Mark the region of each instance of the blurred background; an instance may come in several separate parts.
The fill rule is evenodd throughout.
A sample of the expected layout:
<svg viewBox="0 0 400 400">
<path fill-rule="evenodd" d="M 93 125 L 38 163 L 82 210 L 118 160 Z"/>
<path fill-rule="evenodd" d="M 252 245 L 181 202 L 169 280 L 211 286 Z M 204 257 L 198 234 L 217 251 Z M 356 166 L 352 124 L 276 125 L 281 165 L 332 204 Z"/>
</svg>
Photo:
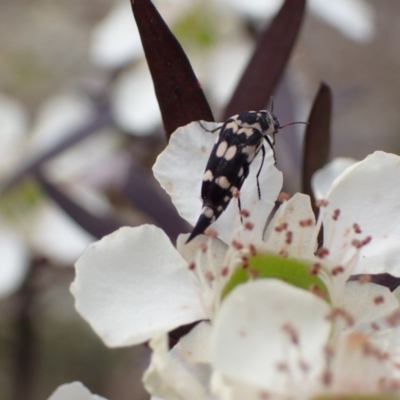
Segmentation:
<svg viewBox="0 0 400 400">
<path fill-rule="evenodd" d="M 128 0 L 67 1 L 33 0 L 0 1 L 0 399 L 47 399 L 58 385 L 79 379 L 93 392 L 110 399 L 147 399 L 139 379 L 148 362 L 148 349 L 144 346 L 121 349 L 107 349 L 75 311 L 69 286 L 74 276 L 73 264 L 88 244 L 123 225 L 139 225 L 147 221 L 161 226 L 174 241 L 179 233 L 191 230 L 179 217 L 151 174 L 151 166 L 166 144 L 161 118 Z M 377 149 L 400 154 L 400 77 L 399 26 L 400 4 L 397 0 L 335 0 L 310 0 L 301 32 L 285 74 L 275 94 L 275 112 L 282 123 L 307 120 L 311 105 L 321 81 L 328 83 L 333 91 L 332 138 L 330 156 L 361 159 Z M 201 83 L 217 121 L 253 51 L 257 32 L 268 23 L 283 3 L 278 0 L 159 0 L 154 3 L 183 46 Z M 297 125 L 280 132 L 277 143 L 278 165 L 285 173 L 285 191 L 299 191 L 303 126 Z"/>
</svg>

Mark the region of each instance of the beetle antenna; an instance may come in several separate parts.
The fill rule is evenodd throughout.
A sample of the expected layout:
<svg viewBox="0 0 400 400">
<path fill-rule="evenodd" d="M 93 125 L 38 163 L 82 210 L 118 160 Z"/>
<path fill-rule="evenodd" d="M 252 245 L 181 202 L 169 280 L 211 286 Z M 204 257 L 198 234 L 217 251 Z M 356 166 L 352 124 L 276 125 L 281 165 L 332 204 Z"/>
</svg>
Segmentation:
<svg viewBox="0 0 400 400">
<path fill-rule="evenodd" d="M 285 125 L 279 127 L 279 129 L 282 129 L 288 126 L 298 124 L 302 124 L 309 125 L 309 122 L 291 122 L 293 123 L 289 123 Z"/>
<path fill-rule="evenodd" d="M 270 99 L 271 107 L 271 113 L 273 113 L 274 107 L 274 99 L 272 95 L 271 97 L 271 101 Z"/>
</svg>

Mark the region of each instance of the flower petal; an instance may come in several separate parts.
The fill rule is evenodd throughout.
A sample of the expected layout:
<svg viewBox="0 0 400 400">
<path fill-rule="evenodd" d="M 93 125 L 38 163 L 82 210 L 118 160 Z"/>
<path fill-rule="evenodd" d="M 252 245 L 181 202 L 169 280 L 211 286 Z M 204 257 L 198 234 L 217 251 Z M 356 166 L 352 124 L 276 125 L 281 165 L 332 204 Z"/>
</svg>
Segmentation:
<svg viewBox="0 0 400 400">
<path fill-rule="evenodd" d="M 326 319 L 330 308 L 325 301 L 308 292 L 274 279 L 260 279 L 239 286 L 229 294 L 223 303 L 219 315 L 215 322 L 215 335 L 213 341 L 213 353 L 215 370 L 231 379 L 283 394 L 287 393 L 288 377 L 293 386 L 306 384 L 306 377 L 311 377 L 320 371 L 324 361 L 324 348 L 330 332 L 330 324 Z"/>
<path fill-rule="evenodd" d="M 400 157 L 396 155 L 382 152 L 375 152 L 364 160 L 347 169 L 334 183 L 328 195 L 329 206 L 323 220 L 324 228 L 324 246 L 328 248 L 331 254 L 340 255 L 342 261 L 354 257 L 355 245 L 370 241 L 359 249 L 359 259 L 352 273 L 357 274 L 367 273 L 371 274 L 387 272 L 395 276 L 400 276 L 400 248 L 398 244 L 400 240 Z M 339 210 L 338 218 L 334 219 L 331 213 L 335 210 Z M 354 229 L 354 223 L 361 231 Z"/>
<path fill-rule="evenodd" d="M 203 319 L 205 316 L 198 296 L 192 284 L 187 264 L 172 245 L 163 231 L 151 225 L 146 225 L 136 228 L 122 228 L 98 242 L 90 245 L 76 264 L 76 278 L 71 287 L 71 291 L 75 298 L 77 310 L 91 325 L 95 331 L 109 347 L 124 346 L 141 343 L 153 337 L 156 333 L 169 331 L 179 326 Z"/>
<path fill-rule="evenodd" d="M 16 232 L 3 226 L 0 230 L 0 252 L 1 256 L 0 277 L 0 298 L 8 296 L 17 290 L 21 285 L 25 277 L 28 270 L 29 261 L 28 260 L 28 251 L 24 239 Z"/>
<path fill-rule="evenodd" d="M 187 262 L 189 264 L 198 260 L 199 259 L 196 255 L 203 246 L 209 248 L 211 256 L 199 258 L 202 263 L 199 267 L 203 270 L 206 270 L 210 268 L 208 264 L 211 260 L 214 267 L 213 270 L 217 269 L 216 273 L 223 268 L 225 256 L 228 250 L 228 246 L 222 241 L 217 238 L 200 235 L 193 239 L 190 243 L 186 244 L 186 241 L 190 234 L 181 234 L 177 240 L 177 249 L 179 253 Z"/>
<path fill-rule="evenodd" d="M 93 395 L 81 382 L 76 381 L 68 384 L 64 384 L 58 387 L 48 399 L 49 400 L 106 400 L 105 398 L 97 395 Z"/>
<path fill-rule="evenodd" d="M 145 136 L 153 133 L 157 126 L 161 124 L 161 116 L 151 76 L 147 64 L 141 62 L 133 69 L 123 73 L 117 80 L 114 86 L 112 94 L 112 107 L 117 124 L 124 130 L 134 135 L 141 136 Z"/>
<path fill-rule="evenodd" d="M 264 237 L 267 250 L 280 254 L 283 250 L 290 257 L 298 257 L 305 258 L 310 256 L 312 257 L 315 250 L 317 234 L 315 224 L 315 217 L 311 207 L 309 196 L 299 193 L 297 193 L 282 205 L 277 212 L 268 227 Z M 291 232 L 291 240 L 287 240 L 286 232 Z M 285 224 L 285 229 L 278 229 Z"/>
<path fill-rule="evenodd" d="M 355 281 L 346 282 L 346 285 L 343 302 L 345 309 L 354 319 L 354 324 L 355 326 L 371 322 L 390 313 L 400 307 L 395 296 L 388 288 L 370 282 L 362 283 Z"/>
<path fill-rule="evenodd" d="M 188 334 L 181 338 L 177 345 L 175 350 L 179 355 L 180 359 L 185 362 L 192 363 L 211 363 L 211 341 L 212 327 L 209 321 L 202 321 L 191 330 Z"/>
<path fill-rule="evenodd" d="M 197 221 L 202 207 L 202 202 L 200 197 L 203 174 L 213 146 L 218 135 L 218 131 L 213 133 L 208 132 L 197 122 L 193 122 L 176 130 L 171 137 L 168 147 L 159 155 L 153 169 L 154 175 L 161 185 L 171 197 L 173 202 L 181 216 L 194 226 Z M 261 163 L 261 154 L 259 154 L 251 165 L 250 172 L 241 189 L 241 198 L 242 208 L 251 211 L 251 220 L 256 223 L 253 233 L 261 238 L 267 217 L 271 211 L 282 186 L 282 173 L 275 168 L 271 150 L 266 145 L 266 155 L 259 179 L 261 192 L 261 200 L 258 199 L 256 175 Z M 237 202 L 233 200 L 217 221 L 210 226 L 217 231 L 219 238 L 228 243 L 233 231 L 235 220 L 239 218 Z M 202 122 L 203 127 L 211 131 L 222 124 Z"/>
<path fill-rule="evenodd" d="M 336 158 L 331 162 L 326 165 L 321 169 L 315 172 L 312 178 L 311 182 L 314 195 L 317 200 L 326 198 L 329 191 L 332 185 L 336 178 L 340 175 L 349 167 L 353 165 L 357 162 L 355 159 L 349 158 Z"/>
<path fill-rule="evenodd" d="M 193 366 L 181 361 L 173 348 L 169 353 L 168 351 L 167 339 L 166 335 L 159 335 L 152 340 L 150 344 L 153 350 L 153 353 L 150 366 L 146 371 L 143 377 L 144 384 L 147 390 L 152 394 L 165 399 L 177 399 L 210 400 L 206 390 L 206 386 L 201 383 L 200 376 L 205 375 L 207 379 L 201 379 L 207 382 L 209 377 L 209 368 L 206 366 Z"/>
</svg>

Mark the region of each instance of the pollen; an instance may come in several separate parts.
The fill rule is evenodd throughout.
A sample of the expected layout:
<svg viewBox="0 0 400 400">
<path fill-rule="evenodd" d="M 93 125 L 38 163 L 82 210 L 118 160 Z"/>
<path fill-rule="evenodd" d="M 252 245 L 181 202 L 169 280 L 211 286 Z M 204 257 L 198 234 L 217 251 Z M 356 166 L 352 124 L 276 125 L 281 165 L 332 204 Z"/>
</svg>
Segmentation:
<svg viewBox="0 0 400 400">
<path fill-rule="evenodd" d="M 340 209 L 335 209 L 333 212 L 332 219 L 336 221 L 338 220 L 340 213 Z"/>
</svg>

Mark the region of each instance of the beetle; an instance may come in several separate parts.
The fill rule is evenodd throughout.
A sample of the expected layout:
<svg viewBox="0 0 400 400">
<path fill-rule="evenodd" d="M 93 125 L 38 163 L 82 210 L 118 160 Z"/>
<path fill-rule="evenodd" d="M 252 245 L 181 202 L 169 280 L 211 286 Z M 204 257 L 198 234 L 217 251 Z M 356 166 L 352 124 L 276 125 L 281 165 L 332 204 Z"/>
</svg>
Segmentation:
<svg viewBox="0 0 400 400">
<path fill-rule="evenodd" d="M 279 130 L 287 126 L 300 123 L 309 124 L 305 122 L 295 122 L 282 126 L 273 111 L 273 104 L 270 112 L 266 110 L 254 111 L 246 111 L 231 117 L 221 126 L 210 132 L 219 131 L 219 135 L 208 160 L 203 177 L 201 192 L 203 207 L 199 218 L 186 243 L 205 231 L 212 223 L 216 221 L 227 207 L 235 192 L 239 191 L 249 173 L 250 165 L 261 150 L 262 154 L 262 161 L 256 176 L 259 199 L 261 196 L 259 181 L 259 176 L 261 172 L 266 154 L 263 139 L 267 142 L 271 149 L 276 163 L 275 150 L 274 151 L 275 137 Z M 240 209 L 240 197 L 238 200 Z"/>
</svg>

